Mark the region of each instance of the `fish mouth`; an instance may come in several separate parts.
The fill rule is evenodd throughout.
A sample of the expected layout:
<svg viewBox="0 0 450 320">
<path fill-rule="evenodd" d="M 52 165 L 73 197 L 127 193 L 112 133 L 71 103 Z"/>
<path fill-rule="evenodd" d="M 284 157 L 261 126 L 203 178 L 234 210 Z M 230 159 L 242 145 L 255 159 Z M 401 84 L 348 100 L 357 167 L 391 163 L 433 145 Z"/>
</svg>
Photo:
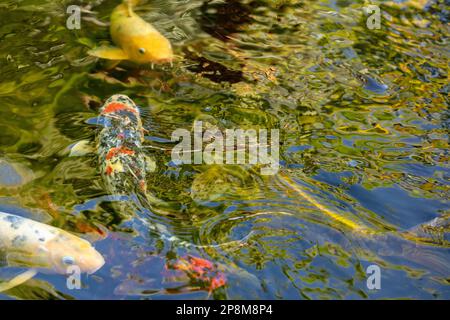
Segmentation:
<svg viewBox="0 0 450 320">
<path fill-rule="evenodd" d="M 93 274 L 103 267 L 105 263 L 105 261 L 103 257 L 100 253 L 96 251 L 95 258 L 94 257 L 95 263 L 87 271 L 88 274 Z"/>
<path fill-rule="evenodd" d="M 173 61 L 173 57 L 169 57 L 171 58 L 164 58 L 156 59 L 152 62 L 156 64 L 161 64 L 172 63 Z"/>
<path fill-rule="evenodd" d="M 88 251 L 83 257 L 79 259 L 79 263 L 80 271 L 84 273 L 86 273 L 90 275 L 93 274 L 103 267 L 105 263 L 105 260 L 103 256 L 96 250 L 92 247 L 90 248 L 92 249 Z M 77 265 L 77 263 L 74 264 Z"/>
</svg>

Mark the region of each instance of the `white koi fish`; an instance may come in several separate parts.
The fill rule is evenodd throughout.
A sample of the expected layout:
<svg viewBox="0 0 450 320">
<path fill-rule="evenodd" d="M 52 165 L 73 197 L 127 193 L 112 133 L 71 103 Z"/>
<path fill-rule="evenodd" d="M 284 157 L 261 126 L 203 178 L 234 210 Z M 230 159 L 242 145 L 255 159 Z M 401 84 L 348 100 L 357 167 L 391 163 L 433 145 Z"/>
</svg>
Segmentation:
<svg viewBox="0 0 450 320">
<path fill-rule="evenodd" d="M 68 267 L 75 265 L 79 267 L 81 272 L 91 274 L 95 272 L 103 266 L 105 262 L 101 254 L 93 248 L 89 242 L 63 230 L 29 219 L 0 211 L 0 253 L 5 253 L 7 266 L 26 267 L 32 268 L 7 282 L 0 284 L 0 292 L 8 290 L 25 282 L 35 276 L 39 270 L 49 270 L 61 274 L 66 274 Z"/>
</svg>

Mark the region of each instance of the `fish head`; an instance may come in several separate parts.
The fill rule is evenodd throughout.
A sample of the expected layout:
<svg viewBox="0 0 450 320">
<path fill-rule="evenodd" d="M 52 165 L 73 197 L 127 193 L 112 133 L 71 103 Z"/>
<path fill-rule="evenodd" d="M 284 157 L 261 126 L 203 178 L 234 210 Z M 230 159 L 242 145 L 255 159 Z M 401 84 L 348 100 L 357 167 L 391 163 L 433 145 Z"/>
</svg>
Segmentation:
<svg viewBox="0 0 450 320">
<path fill-rule="evenodd" d="M 98 119 L 104 128 L 114 128 L 114 131 L 119 130 L 120 134 L 119 135 L 115 134 L 116 137 L 120 137 L 120 139 L 129 139 L 134 137 L 134 135 L 138 135 L 137 139 L 143 141 L 144 137 L 143 134 L 142 121 L 140 115 L 140 109 L 128 96 L 120 94 L 115 94 L 106 100 L 106 101 L 100 110 L 100 114 Z M 103 132 L 102 130 L 99 135 L 102 136 Z"/>
<path fill-rule="evenodd" d="M 75 266 L 79 268 L 81 272 L 90 274 L 94 273 L 104 265 L 105 261 L 102 255 L 94 248 L 93 248 L 89 242 L 66 232 L 63 232 L 47 243 L 46 242 L 45 249 L 49 252 L 50 258 L 51 266 L 57 273 L 66 274 L 71 266 Z"/>
<path fill-rule="evenodd" d="M 139 115 L 140 112 L 139 109 L 133 101 L 133 100 L 128 97 L 128 96 L 121 94 L 116 94 L 108 98 L 104 104 L 101 109 L 101 114 L 114 113 L 120 111 L 128 111 L 135 114 Z"/>
<path fill-rule="evenodd" d="M 141 35 L 132 37 L 128 43 L 126 51 L 130 58 L 130 60 L 141 64 L 151 63 L 152 64 L 161 64 L 168 63 L 172 62 L 173 58 L 173 52 L 172 47 L 168 39 L 166 38 L 158 32 L 154 32 L 145 35 Z"/>
</svg>

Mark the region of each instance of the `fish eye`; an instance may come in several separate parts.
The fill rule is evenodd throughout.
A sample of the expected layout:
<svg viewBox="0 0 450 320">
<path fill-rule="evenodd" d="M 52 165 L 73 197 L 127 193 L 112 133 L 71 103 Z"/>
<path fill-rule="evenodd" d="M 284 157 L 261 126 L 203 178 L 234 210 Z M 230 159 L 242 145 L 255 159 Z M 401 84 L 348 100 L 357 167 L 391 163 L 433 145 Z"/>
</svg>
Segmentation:
<svg viewBox="0 0 450 320">
<path fill-rule="evenodd" d="M 146 51 L 145 48 L 139 48 L 139 53 L 141 54 L 145 54 Z"/>
<path fill-rule="evenodd" d="M 66 265 L 73 265 L 75 263 L 75 259 L 73 257 L 69 256 L 65 256 L 62 258 L 62 262 Z"/>
</svg>

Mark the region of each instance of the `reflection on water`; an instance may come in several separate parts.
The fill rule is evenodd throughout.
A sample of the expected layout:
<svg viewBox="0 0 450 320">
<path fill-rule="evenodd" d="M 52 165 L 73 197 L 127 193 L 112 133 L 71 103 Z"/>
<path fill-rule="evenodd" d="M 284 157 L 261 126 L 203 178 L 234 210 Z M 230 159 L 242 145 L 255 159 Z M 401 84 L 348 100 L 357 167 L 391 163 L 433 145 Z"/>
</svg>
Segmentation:
<svg viewBox="0 0 450 320">
<path fill-rule="evenodd" d="M 448 231 L 449 166 L 448 139 L 448 13 L 443 1 L 402 1 L 378 2 L 383 12 L 380 30 L 368 30 L 362 1 L 146 1 L 135 11 L 171 39 L 178 58 L 171 69 L 170 65 L 148 68 L 125 63 L 112 70 L 87 55 L 88 48 L 110 37 L 107 28 L 101 26 L 119 0 L 96 1 L 83 17 L 80 31 L 65 28 L 65 1 L 21 1 L 0 1 L 0 75 L 0 209 L 40 220 L 91 239 L 106 259 L 106 265 L 93 276 L 84 277 L 82 290 L 67 290 L 64 276 L 41 274 L 29 282 L 0 295 L 4 299 L 182 298 L 197 299 L 272 298 L 276 299 L 449 298 L 448 281 L 449 246 Z M 94 141 L 98 128 L 94 120 L 103 101 L 116 92 L 128 95 L 141 107 L 146 129 L 146 150 L 156 160 L 157 170 L 148 174 L 148 188 L 156 197 L 175 204 L 168 216 L 158 218 L 163 229 L 191 246 L 168 241 L 141 221 L 132 218 L 134 207 L 107 197 L 95 157 L 68 157 L 67 146 L 84 139 Z M 170 160 L 171 133 L 180 127 L 191 131 L 194 120 L 208 117 L 224 128 L 280 129 L 281 174 L 263 177 L 251 166 L 177 165 Z M 220 273 L 212 290 L 211 282 L 199 281 L 176 263 L 189 260 L 191 255 L 214 263 L 208 271 Z M 368 290 L 366 268 L 373 263 L 382 268 L 382 290 Z M 431 230 L 413 229 L 437 217 L 444 217 L 444 222 Z M 6 266 L 0 268 L 0 278 L 5 279 L 12 271 Z"/>
</svg>

